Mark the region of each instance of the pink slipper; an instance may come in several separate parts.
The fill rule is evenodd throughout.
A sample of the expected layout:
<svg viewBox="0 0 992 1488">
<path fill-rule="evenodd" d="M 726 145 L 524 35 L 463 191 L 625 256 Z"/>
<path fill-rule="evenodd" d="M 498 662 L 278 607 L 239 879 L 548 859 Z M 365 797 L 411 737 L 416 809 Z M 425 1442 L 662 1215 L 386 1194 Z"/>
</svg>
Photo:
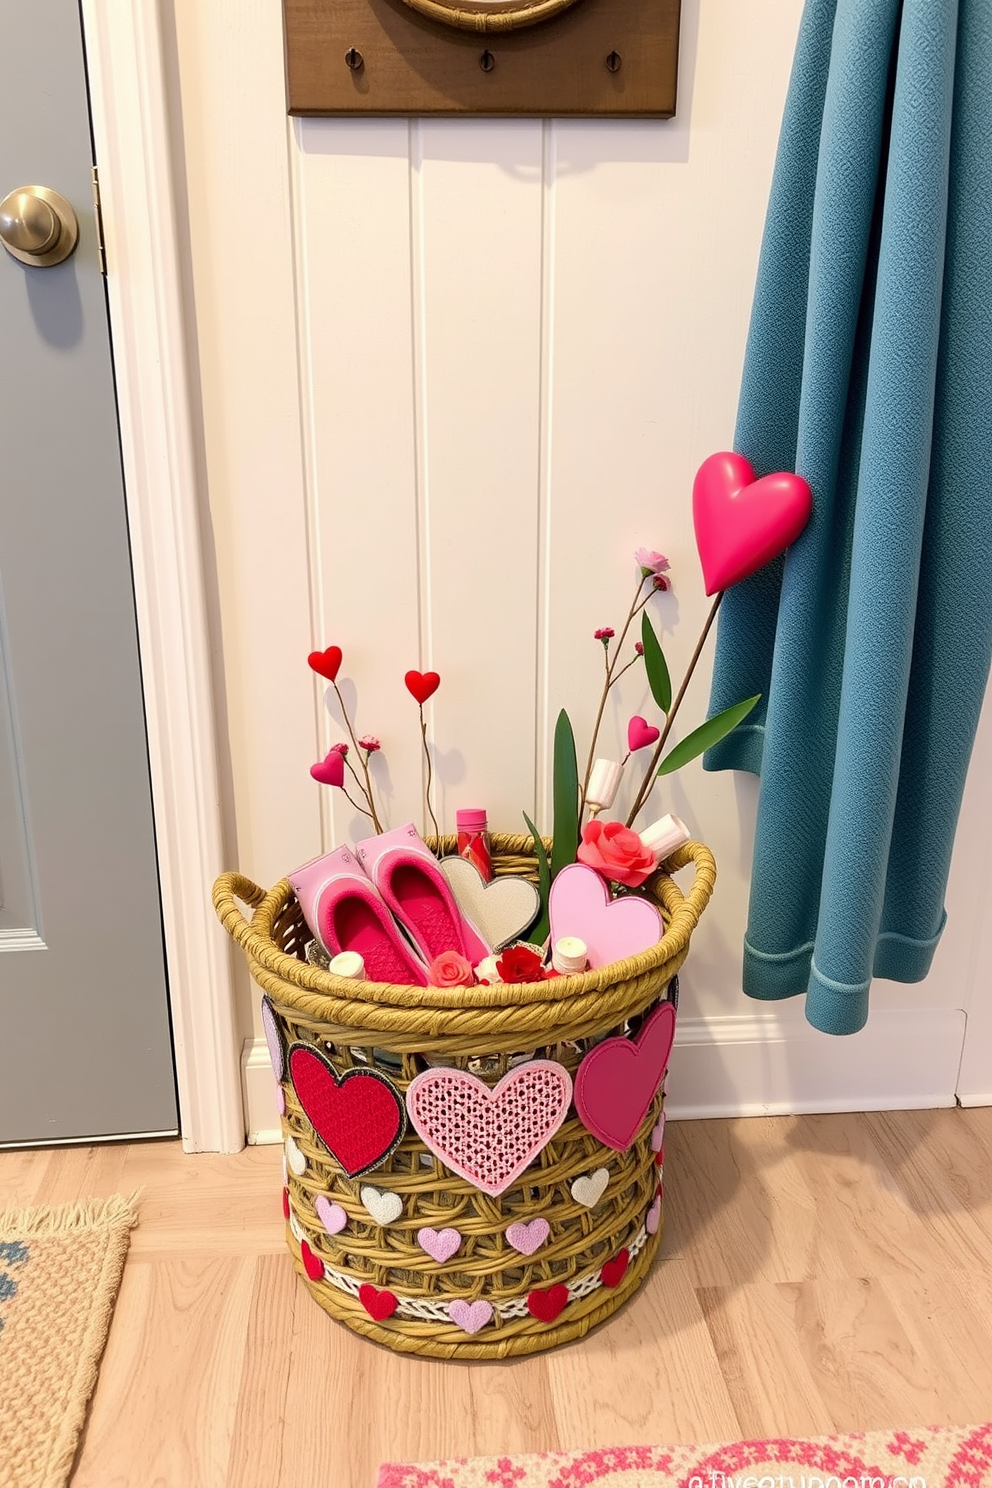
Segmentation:
<svg viewBox="0 0 992 1488">
<path fill-rule="evenodd" d="M 385 903 L 406 930 L 428 963 L 444 951 L 456 950 L 474 965 L 491 953 L 491 949 L 467 919 L 461 914 L 437 859 L 423 842 L 412 823 L 355 844 L 356 856 Z"/>
<path fill-rule="evenodd" d="M 388 909 L 346 845 L 309 862 L 288 876 L 308 926 L 328 955 L 332 957 L 343 951 L 356 951 L 363 957 L 367 981 L 428 986 L 427 969 L 400 931 Z"/>
</svg>

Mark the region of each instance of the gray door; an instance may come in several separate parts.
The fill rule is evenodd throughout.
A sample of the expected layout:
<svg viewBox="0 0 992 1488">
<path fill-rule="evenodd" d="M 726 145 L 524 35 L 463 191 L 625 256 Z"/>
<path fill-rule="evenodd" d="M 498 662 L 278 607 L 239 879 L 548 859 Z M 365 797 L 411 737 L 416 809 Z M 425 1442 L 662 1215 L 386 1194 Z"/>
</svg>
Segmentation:
<svg viewBox="0 0 992 1488">
<path fill-rule="evenodd" d="M 177 1113 L 143 707 L 106 302 L 92 203 L 90 130 L 78 0 L 2 0 L 0 7 L 0 198 L 28 184 L 51 188 L 69 201 L 79 221 L 79 243 L 73 255 L 57 266 L 30 266 L 0 248 L 0 1145 L 176 1131 Z M 8 208 L 6 233 L 23 243 L 31 210 L 22 202 Z"/>
</svg>

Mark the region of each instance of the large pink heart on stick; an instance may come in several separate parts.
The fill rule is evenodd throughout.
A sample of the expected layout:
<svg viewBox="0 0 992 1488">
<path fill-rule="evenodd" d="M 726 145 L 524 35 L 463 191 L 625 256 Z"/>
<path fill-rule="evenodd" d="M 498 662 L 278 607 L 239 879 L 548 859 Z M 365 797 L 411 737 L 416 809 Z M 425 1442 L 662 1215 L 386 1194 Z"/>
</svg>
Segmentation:
<svg viewBox="0 0 992 1488">
<path fill-rule="evenodd" d="M 791 472 L 781 472 L 758 478 L 747 459 L 733 452 L 719 452 L 707 458 L 697 472 L 693 488 L 693 521 L 707 595 L 712 595 L 741 581 L 782 553 L 804 529 L 812 513 L 812 493 L 805 479 Z"/>
<path fill-rule="evenodd" d="M 566 936 L 579 938 L 587 944 L 589 967 L 595 969 L 640 953 L 653 947 L 662 937 L 663 927 L 659 911 L 645 899 L 628 895 L 612 901 L 606 882 L 597 871 L 583 864 L 569 864 L 557 874 L 550 891 L 549 908 L 552 943 Z"/>
<path fill-rule="evenodd" d="M 408 1118 L 423 1141 L 450 1169 L 487 1194 L 495 1196 L 505 1191 L 539 1154 L 565 1120 L 572 1094 L 572 1079 L 563 1067 L 550 1061 L 534 1060 L 508 1073 L 492 1089 L 474 1075 L 451 1067 L 426 1070 L 414 1078 L 407 1091 Z"/>
<path fill-rule="evenodd" d="M 584 1126 L 605 1145 L 617 1151 L 626 1151 L 636 1135 L 663 1079 L 674 1038 L 676 1011 L 672 1002 L 663 1002 L 646 1019 L 635 1039 L 619 1037 L 608 1039 L 594 1047 L 579 1066 L 575 1081 L 575 1106 Z"/>
</svg>

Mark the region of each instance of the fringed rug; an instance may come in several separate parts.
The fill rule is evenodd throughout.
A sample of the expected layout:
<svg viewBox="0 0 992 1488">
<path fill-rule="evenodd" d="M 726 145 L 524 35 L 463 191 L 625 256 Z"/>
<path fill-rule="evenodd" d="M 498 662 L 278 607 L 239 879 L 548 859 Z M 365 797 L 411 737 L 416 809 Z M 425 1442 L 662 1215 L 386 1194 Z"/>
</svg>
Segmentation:
<svg viewBox="0 0 992 1488">
<path fill-rule="evenodd" d="M 720 1445 L 617 1447 L 572 1453 L 523 1455 L 416 1464 L 388 1464 L 379 1469 L 378 1488 L 745 1488 L 992 1488 L 992 1424 L 968 1427 L 898 1430 L 804 1439 L 767 1439 Z"/>
<path fill-rule="evenodd" d="M 117 1196 L 109 1200 L 71 1206 L 34 1208 L 0 1214 L 0 1488 L 64 1488 L 71 1473 L 78 1439 L 96 1380 L 135 1218 L 134 1201 Z"/>
</svg>

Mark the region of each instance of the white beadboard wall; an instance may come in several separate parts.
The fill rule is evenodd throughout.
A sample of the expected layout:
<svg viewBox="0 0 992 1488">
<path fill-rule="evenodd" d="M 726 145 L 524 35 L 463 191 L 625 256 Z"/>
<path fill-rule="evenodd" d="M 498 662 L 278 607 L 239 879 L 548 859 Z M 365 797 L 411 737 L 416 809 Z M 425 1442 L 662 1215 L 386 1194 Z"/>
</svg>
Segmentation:
<svg viewBox="0 0 992 1488">
<path fill-rule="evenodd" d="M 678 116 L 672 121 L 286 120 L 283 100 L 280 0 L 174 0 L 169 29 L 188 221 L 192 317 L 202 395 L 203 467 L 215 567 L 219 705 L 229 741 L 231 862 L 267 885 L 316 852 L 364 831 L 362 817 L 309 779 L 308 768 L 342 733 L 305 667 L 308 649 L 338 643 L 346 655 L 340 676 L 360 729 L 382 739 L 375 771 L 390 824 L 422 819 L 422 771 L 416 706 L 402 687 L 406 669 L 438 670 L 443 684 L 427 710 L 436 749 L 436 812 L 447 829 L 459 804 L 487 806 L 494 826 L 522 831 L 522 808 L 549 828 L 549 743 L 559 707 L 568 707 L 583 755 L 603 673 L 596 626 L 620 627 L 635 584 L 634 548 L 655 546 L 670 556 L 674 589 L 650 604 L 674 674 L 681 674 L 707 612 L 689 514 L 692 476 L 706 454 L 729 445 L 764 211 L 802 0 L 684 0 Z M 689 767 L 654 796 L 656 815 L 673 808 L 716 851 L 721 879 L 684 971 L 679 1046 L 670 1082 L 673 1115 L 952 1103 L 963 1049 L 973 1099 L 992 1089 L 989 1055 L 965 1038 L 967 1010 L 990 1022 L 977 933 L 990 894 L 990 861 L 979 820 L 989 807 L 992 741 L 986 729 L 976 757 L 948 905 L 952 917 L 931 978 L 917 988 L 877 984 L 869 1028 L 853 1039 L 831 1040 L 807 1028 L 798 1001 L 773 1012 L 742 997 L 739 981 L 757 782 Z M 273 1125 L 254 994 L 243 979 L 249 1123 L 256 1137 Z M 634 670 L 607 711 L 600 752 L 620 757 L 627 717 L 653 708 Z M 686 702 L 686 728 L 705 716 L 710 651 Z"/>
</svg>

